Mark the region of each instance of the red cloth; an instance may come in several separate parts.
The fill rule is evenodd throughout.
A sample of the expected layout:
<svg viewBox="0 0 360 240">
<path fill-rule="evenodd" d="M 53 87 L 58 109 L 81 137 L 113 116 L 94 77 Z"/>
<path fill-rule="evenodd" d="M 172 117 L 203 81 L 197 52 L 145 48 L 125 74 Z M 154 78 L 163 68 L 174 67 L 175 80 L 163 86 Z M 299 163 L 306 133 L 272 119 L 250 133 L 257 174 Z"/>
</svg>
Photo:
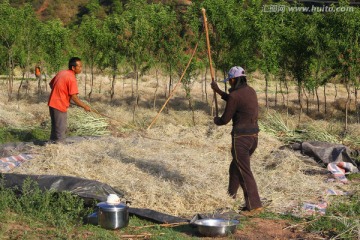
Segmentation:
<svg viewBox="0 0 360 240">
<path fill-rule="evenodd" d="M 75 75 L 75 73 L 71 70 L 62 70 L 51 80 L 50 85 L 52 89 L 51 93 L 49 98 L 48 105 L 49 106 L 58 110 L 62 112 L 67 112 L 67 110 L 70 104 L 70 100 L 72 95 L 80 93 L 78 91 L 77 81 Z"/>
</svg>

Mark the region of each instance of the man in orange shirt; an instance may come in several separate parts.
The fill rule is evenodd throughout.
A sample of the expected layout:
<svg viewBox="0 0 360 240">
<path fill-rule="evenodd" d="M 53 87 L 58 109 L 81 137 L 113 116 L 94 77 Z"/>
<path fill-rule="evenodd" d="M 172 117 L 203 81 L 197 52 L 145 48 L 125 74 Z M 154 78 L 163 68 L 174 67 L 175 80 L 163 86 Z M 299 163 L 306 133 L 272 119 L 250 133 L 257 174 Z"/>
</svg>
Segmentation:
<svg viewBox="0 0 360 240">
<path fill-rule="evenodd" d="M 64 142 L 66 137 L 67 123 L 67 110 L 70 105 L 71 100 L 80 107 L 84 108 L 85 111 L 91 111 L 90 107 L 81 101 L 78 97 L 78 89 L 76 77 L 75 75 L 81 73 L 82 68 L 82 64 L 81 59 L 77 57 L 74 57 L 69 60 L 68 68 L 70 69 L 61 71 L 51 80 L 50 84 L 51 91 L 48 103 L 50 113 L 51 121 L 51 131 L 50 140 L 56 143 L 60 142 Z"/>
<path fill-rule="evenodd" d="M 41 77 L 41 73 L 40 68 L 41 67 L 37 66 L 35 68 L 35 74 L 36 78 L 40 78 Z"/>
</svg>

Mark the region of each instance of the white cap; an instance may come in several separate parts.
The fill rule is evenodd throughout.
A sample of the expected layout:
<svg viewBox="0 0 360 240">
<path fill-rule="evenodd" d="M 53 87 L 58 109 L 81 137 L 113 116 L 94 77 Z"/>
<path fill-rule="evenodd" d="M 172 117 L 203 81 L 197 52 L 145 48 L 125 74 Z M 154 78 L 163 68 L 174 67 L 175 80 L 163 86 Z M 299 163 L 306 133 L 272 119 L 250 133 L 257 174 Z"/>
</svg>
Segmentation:
<svg viewBox="0 0 360 240">
<path fill-rule="evenodd" d="M 244 76 L 246 76 L 245 71 L 242 67 L 236 66 L 235 66 L 231 68 L 228 73 L 228 78 L 224 79 L 223 82 L 227 82 L 229 80 L 233 78 Z"/>
</svg>

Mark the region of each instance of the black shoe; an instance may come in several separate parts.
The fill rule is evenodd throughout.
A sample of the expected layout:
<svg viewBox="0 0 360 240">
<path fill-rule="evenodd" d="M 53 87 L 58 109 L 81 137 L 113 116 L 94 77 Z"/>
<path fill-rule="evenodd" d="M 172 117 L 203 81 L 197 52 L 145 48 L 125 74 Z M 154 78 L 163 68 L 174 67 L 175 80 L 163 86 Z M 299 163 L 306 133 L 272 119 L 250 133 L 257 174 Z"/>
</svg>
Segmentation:
<svg viewBox="0 0 360 240">
<path fill-rule="evenodd" d="M 237 210 L 242 211 L 248 211 L 248 208 L 245 206 L 241 207 Z"/>
</svg>

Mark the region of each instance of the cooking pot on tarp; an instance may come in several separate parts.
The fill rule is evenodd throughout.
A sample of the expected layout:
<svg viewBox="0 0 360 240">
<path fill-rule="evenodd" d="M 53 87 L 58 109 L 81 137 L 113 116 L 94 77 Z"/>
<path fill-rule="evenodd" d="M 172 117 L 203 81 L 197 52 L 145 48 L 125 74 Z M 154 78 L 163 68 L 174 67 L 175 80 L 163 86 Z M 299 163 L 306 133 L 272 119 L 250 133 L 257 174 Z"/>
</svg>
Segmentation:
<svg viewBox="0 0 360 240">
<path fill-rule="evenodd" d="M 129 222 L 129 218 L 128 207 L 126 204 L 118 203 L 101 202 L 97 204 L 98 209 L 97 211 L 98 223 L 102 228 L 109 229 L 115 229 L 122 228 L 127 226 Z"/>
</svg>

